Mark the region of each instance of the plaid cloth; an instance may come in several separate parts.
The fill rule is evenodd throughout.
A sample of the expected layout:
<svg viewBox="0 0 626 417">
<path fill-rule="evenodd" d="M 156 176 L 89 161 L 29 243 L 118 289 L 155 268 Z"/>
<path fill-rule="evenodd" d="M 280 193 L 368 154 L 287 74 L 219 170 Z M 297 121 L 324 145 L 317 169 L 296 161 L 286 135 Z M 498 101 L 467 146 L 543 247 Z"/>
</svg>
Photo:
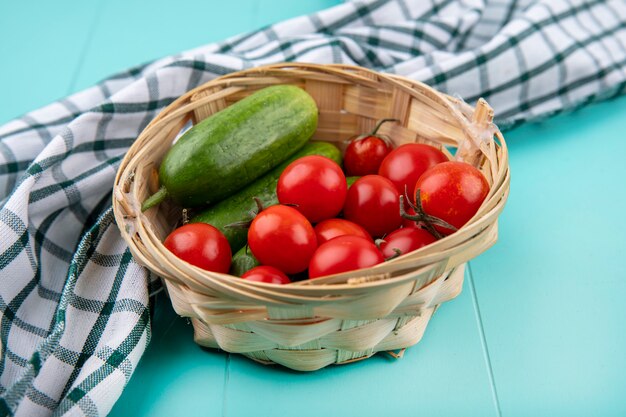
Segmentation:
<svg viewBox="0 0 626 417">
<path fill-rule="evenodd" d="M 495 108 L 499 124 L 509 126 L 622 94 L 626 84 L 626 4 L 621 0 L 549 0 L 537 1 L 493 0 L 371 0 L 349 2 L 312 15 L 296 18 L 250 33 L 153 62 L 111 77 L 100 84 L 0 126 L 0 415 L 32 416 L 49 415 L 107 415 L 127 383 L 150 339 L 150 295 L 159 289 L 158 280 L 134 262 L 115 225 L 110 207 L 113 178 L 120 160 L 137 135 L 158 112 L 184 92 L 219 75 L 257 65 L 285 61 L 355 64 L 408 76 L 471 102 L 482 96 Z"/>
</svg>

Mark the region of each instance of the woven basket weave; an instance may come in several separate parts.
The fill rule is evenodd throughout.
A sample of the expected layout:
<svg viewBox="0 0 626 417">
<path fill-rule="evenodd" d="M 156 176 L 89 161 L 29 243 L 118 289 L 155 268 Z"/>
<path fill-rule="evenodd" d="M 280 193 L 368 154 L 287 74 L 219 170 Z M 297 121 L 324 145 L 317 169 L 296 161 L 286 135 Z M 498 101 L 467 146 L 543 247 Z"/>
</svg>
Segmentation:
<svg viewBox="0 0 626 417">
<path fill-rule="evenodd" d="M 174 308 L 178 314 L 191 318 L 197 344 L 242 354 L 262 363 L 278 363 L 293 369 L 308 371 L 367 358 L 379 351 L 400 353 L 420 340 L 430 317 L 439 304 L 457 296 L 462 288 L 465 262 L 486 250 L 497 240 L 497 218 L 505 203 L 509 189 L 508 155 L 504 139 L 492 122 L 493 110 L 481 99 L 475 109 L 461 101 L 442 94 L 421 83 L 352 66 L 299 64 L 289 63 L 256 68 L 218 78 L 191 91 L 172 103 L 145 128 L 122 161 L 115 181 L 113 203 L 117 223 L 136 260 L 163 278 Z M 141 202 L 158 189 L 158 166 L 175 138 L 189 121 L 196 123 L 261 88 L 276 84 L 294 84 L 306 90 L 316 100 L 319 110 L 319 123 L 314 139 L 332 142 L 343 149 L 347 138 L 371 130 L 378 119 L 393 117 L 401 122 L 384 124 L 379 132 L 389 136 L 396 145 L 411 142 L 429 143 L 448 153 L 448 148 L 461 146 L 455 154 L 481 168 L 490 185 L 490 192 L 476 215 L 459 231 L 419 250 L 368 269 L 280 286 L 247 281 L 228 275 L 205 271 L 179 260 L 161 244 L 180 218 L 181 208 L 168 201 L 144 213 L 140 211 Z"/>
</svg>

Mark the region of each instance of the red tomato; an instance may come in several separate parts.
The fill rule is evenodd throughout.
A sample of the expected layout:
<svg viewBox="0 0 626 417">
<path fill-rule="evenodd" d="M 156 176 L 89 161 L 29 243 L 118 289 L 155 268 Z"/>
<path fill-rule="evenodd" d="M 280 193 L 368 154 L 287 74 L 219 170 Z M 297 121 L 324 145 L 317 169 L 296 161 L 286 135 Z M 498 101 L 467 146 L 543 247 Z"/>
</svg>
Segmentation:
<svg viewBox="0 0 626 417">
<path fill-rule="evenodd" d="M 400 146 L 394 150 L 383 160 L 379 169 L 378 174 L 391 180 L 400 194 L 404 195 L 406 185 L 406 190 L 409 195 L 414 188 L 415 184 L 423 173 L 432 166 L 449 160 L 447 156 L 437 148 L 425 144 L 409 143 Z"/>
<path fill-rule="evenodd" d="M 311 260 L 309 266 L 309 278 L 313 278 L 370 267 L 384 261 L 383 255 L 377 247 L 372 242 L 365 238 L 357 236 L 343 235 L 330 240 L 321 245 L 316 251 Z"/>
<path fill-rule="evenodd" d="M 317 242 L 314 229 L 308 220 L 295 208 L 281 205 L 276 205 L 261 211 L 253 220 L 248 231 L 248 244 L 253 254 L 261 264 L 273 266 L 286 273 L 293 274 L 303 271 L 307 268 L 310 259 L 317 247 Z"/>
<path fill-rule="evenodd" d="M 291 282 L 289 278 L 280 270 L 271 266 L 258 266 L 251 269 L 242 275 L 241 278 L 250 281 L 261 282 L 273 284 L 286 284 Z"/>
<path fill-rule="evenodd" d="M 377 134 L 377 132 L 384 122 L 399 121 L 395 119 L 384 119 L 379 121 L 371 133 L 359 136 L 352 140 L 347 147 L 344 156 L 344 168 L 348 176 L 362 176 L 366 175 L 377 174 L 380 164 L 387 154 L 393 149 L 390 143 L 385 139 Z"/>
<path fill-rule="evenodd" d="M 373 242 L 372 238 L 364 228 L 359 225 L 348 220 L 335 218 L 325 220 L 317 224 L 314 229 L 315 229 L 318 245 L 320 245 L 331 239 L 339 236 L 348 235 L 361 236 Z"/>
<path fill-rule="evenodd" d="M 460 228 L 468 222 L 478 210 L 488 193 L 489 189 L 489 184 L 481 172 L 471 165 L 464 162 L 449 161 L 432 167 L 421 176 L 415 186 L 414 197 L 420 189 L 420 196 L 424 212 L 445 221 L 456 228 Z M 443 234 L 450 234 L 454 231 L 440 226 L 435 226 L 438 231 Z"/>
<path fill-rule="evenodd" d="M 310 155 L 298 159 L 290 164 L 279 177 L 277 188 L 277 197 L 281 204 L 294 205 L 297 210 L 313 223 L 336 216 L 342 209 L 347 191 L 347 185 L 345 176 L 339 165 L 330 159 L 319 155 Z"/>
<path fill-rule="evenodd" d="M 372 174 L 377 174 L 378 170 L 383 159 L 391 152 L 392 148 L 386 141 L 376 136 L 369 136 L 356 139 L 350 142 L 346 149 L 343 162 L 347 176 L 362 176 Z"/>
<path fill-rule="evenodd" d="M 228 273 L 231 261 L 231 250 L 228 241 L 222 233 L 216 227 L 203 223 L 191 223 L 182 226 L 176 229 L 168 235 L 164 242 L 165 247 L 178 257 L 183 260 L 191 264 L 206 270 L 223 273 Z"/>
<path fill-rule="evenodd" d="M 436 238 L 426 230 L 416 227 L 409 227 L 396 230 L 385 237 L 383 243 L 380 244 L 380 249 L 386 259 L 398 255 L 394 249 L 398 249 L 401 255 L 411 252 L 436 241 Z"/>
<path fill-rule="evenodd" d="M 344 217 L 349 220 L 362 226 L 371 236 L 378 237 L 390 232 L 400 227 L 402 223 L 399 207 L 399 194 L 394 185 L 390 180 L 378 175 L 367 175 L 359 179 L 352 185 L 348 191 L 344 208 Z"/>
</svg>

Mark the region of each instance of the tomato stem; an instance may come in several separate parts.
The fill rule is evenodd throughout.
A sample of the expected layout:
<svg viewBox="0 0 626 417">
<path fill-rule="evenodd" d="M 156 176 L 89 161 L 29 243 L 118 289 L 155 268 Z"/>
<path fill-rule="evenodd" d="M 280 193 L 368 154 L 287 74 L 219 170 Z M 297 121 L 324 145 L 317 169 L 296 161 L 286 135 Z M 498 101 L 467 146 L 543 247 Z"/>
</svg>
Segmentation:
<svg viewBox="0 0 626 417">
<path fill-rule="evenodd" d="M 408 204 L 415 210 L 416 214 L 414 215 L 408 214 L 405 209 L 404 202 L 405 197 L 401 195 L 399 198 L 400 206 L 400 216 L 406 219 L 415 221 L 417 223 L 423 225 L 426 230 L 438 239 L 445 237 L 433 226 L 438 226 L 455 231 L 459 230 L 450 224 L 439 218 L 426 214 L 423 209 L 421 201 L 420 190 L 416 189 L 416 201 L 414 205 L 407 197 Z"/>
<path fill-rule="evenodd" d="M 388 261 L 392 260 L 396 258 L 397 258 L 403 254 L 401 250 L 397 248 L 392 248 L 392 249 L 394 252 L 394 254 L 385 259 L 385 262 Z"/>
<path fill-rule="evenodd" d="M 402 251 L 400 249 L 396 248 L 391 248 L 394 252 L 394 254 L 387 258 L 385 258 L 385 262 L 396 258 L 402 255 Z M 377 248 L 382 251 L 381 245 L 386 242 L 383 238 L 379 238 L 374 240 L 374 242 Z"/>
<path fill-rule="evenodd" d="M 392 122 L 392 121 L 396 122 L 400 122 L 400 120 L 393 118 L 387 118 L 380 120 L 372 131 L 369 135 L 372 136 L 376 136 L 377 133 L 379 129 L 384 123 L 388 122 Z"/>
<path fill-rule="evenodd" d="M 262 202 L 256 195 L 253 199 L 257 206 L 257 211 L 251 210 L 247 213 L 250 215 L 250 219 L 246 220 L 239 221 L 228 224 L 224 226 L 225 228 L 240 229 L 245 229 L 249 228 L 252 222 L 258 213 L 264 210 L 264 207 Z"/>
<path fill-rule="evenodd" d="M 257 210 L 259 210 L 255 213 L 257 214 L 264 210 L 264 207 L 262 202 L 259 198 L 255 196 L 253 199 L 255 202 L 257 206 Z"/>
<path fill-rule="evenodd" d="M 392 146 L 392 144 L 387 136 L 382 135 L 378 135 L 377 133 L 379 129 L 384 123 L 394 121 L 399 123 L 399 119 L 388 118 L 387 119 L 383 119 L 378 122 L 375 127 L 370 133 L 366 134 L 362 134 L 351 138 L 344 143 L 348 144 L 354 141 L 362 140 L 369 137 L 375 137 L 380 139 L 384 142 L 389 146 Z M 349 185 L 350 187 L 350 182 Z"/>
</svg>

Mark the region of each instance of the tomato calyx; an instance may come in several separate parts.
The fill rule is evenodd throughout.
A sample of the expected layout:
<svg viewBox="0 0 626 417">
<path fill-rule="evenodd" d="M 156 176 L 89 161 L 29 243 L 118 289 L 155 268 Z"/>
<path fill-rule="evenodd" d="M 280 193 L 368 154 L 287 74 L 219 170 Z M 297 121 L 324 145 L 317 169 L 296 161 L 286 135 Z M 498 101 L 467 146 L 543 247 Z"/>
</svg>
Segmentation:
<svg viewBox="0 0 626 417">
<path fill-rule="evenodd" d="M 394 247 L 392 250 L 394 254 L 386 258 L 385 257 L 385 262 L 392 260 L 401 256 L 404 253 L 399 249 Z M 375 244 L 378 249 L 382 251 L 382 249 L 381 245 L 386 242 L 383 237 L 375 240 Z"/>
<path fill-rule="evenodd" d="M 412 215 L 406 212 L 405 205 L 405 196 L 400 195 L 399 199 L 400 211 L 400 216 L 405 219 L 413 221 L 421 225 L 429 232 L 438 239 L 445 237 L 433 226 L 439 226 L 455 231 L 459 230 L 443 220 L 439 218 L 425 213 L 422 206 L 420 193 L 420 189 L 416 189 L 415 203 L 412 203 L 408 197 L 406 199 L 409 206 L 414 210 L 416 214 Z"/>
<path fill-rule="evenodd" d="M 250 217 L 248 220 L 244 220 L 231 223 L 224 226 L 225 228 L 242 229 L 249 229 L 252 222 L 257 215 L 265 209 L 261 200 L 257 197 L 252 197 L 257 206 L 257 210 L 250 210 L 248 213 Z"/>
</svg>

